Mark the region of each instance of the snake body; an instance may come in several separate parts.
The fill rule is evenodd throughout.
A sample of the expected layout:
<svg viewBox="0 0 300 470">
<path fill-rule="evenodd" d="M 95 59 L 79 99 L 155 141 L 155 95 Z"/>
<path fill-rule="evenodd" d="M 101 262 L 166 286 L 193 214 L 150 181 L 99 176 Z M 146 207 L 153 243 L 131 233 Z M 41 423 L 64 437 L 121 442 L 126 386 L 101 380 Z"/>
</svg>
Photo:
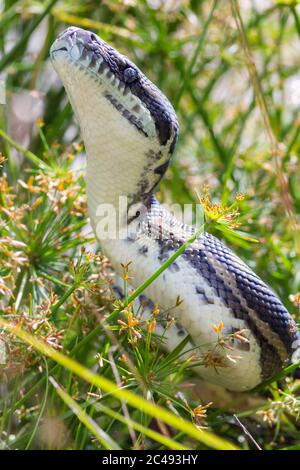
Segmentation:
<svg viewBox="0 0 300 470">
<path fill-rule="evenodd" d="M 178 121 L 173 107 L 161 91 L 129 60 L 93 33 L 72 26 L 62 33 L 52 45 L 50 55 L 54 66 L 64 85 L 80 126 L 87 154 L 86 178 L 89 214 L 92 226 L 100 241 L 103 252 L 108 256 L 116 272 L 122 274 L 121 266 L 131 262 L 130 271 L 132 287 L 139 286 L 194 233 L 194 228 L 182 224 L 156 200 L 153 191 L 165 172 L 175 148 L 178 134 Z M 184 301 L 173 311 L 180 326 L 170 328 L 167 337 L 167 347 L 172 348 L 182 340 L 182 336 L 189 334 L 190 340 L 189 346 L 197 349 L 206 360 L 197 370 L 204 379 L 232 390 L 246 390 L 273 376 L 282 366 L 299 356 L 300 336 L 295 322 L 276 295 L 251 269 L 217 238 L 204 232 L 144 291 L 146 302 L 155 302 L 163 309 L 170 309 L 178 296 Z M 98 225 L 102 220 L 98 208 L 115 207 L 115 215 L 126 236 L 108 237 L 99 234 Z M 222 334 L 230 338 L 230 350 L 216 342 L 217 336 L 212 325 L 223 324 Z M 127 199 L 127 208 L 120 207 L 120 196 Z"/>
</svg>

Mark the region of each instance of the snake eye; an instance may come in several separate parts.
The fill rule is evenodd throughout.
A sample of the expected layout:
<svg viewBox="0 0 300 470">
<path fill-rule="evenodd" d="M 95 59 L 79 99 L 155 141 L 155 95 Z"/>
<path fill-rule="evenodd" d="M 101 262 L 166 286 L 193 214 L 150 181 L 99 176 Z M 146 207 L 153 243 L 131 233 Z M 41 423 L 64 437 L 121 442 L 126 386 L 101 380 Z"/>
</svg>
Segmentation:
<svg viewBox="0 0 300 470">
<path fill-rule="evenodd" d="M 98 44 L 98 40 L 97 37 L 93 32 L 90 36 L 90 37 L 93 42 L 97 42 Z"/>
<path fill-rule="evenodd" d="M 137 70 L 131 67 L 129 67 L 125 69 L 123 73 L 124 75 L 124 80 L 126 83 L 130 83 L 134 81 L 138 76 L 138 74 Z"/>
</svg>

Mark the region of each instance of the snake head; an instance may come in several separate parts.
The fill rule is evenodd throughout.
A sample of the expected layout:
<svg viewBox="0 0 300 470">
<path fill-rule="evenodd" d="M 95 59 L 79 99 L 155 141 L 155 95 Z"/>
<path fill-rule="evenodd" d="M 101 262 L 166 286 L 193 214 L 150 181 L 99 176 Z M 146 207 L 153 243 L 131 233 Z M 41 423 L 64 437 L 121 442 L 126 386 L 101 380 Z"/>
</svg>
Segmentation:
<svg viewBox="0 0 300 470">
<path fill-rule="evenodd" d="M 125 56 L 120 53 L 92 32 L 75 27 L 70 27 L 60 34 L 52 46 L 50 52 L 50 56 L 54 66 L 63 81 L 74 109 L 81 122 L 80 109 L 84 109 L 78 103 L 82 96 L 82 87 L 93 88 L 92 81 L 97 83 L 97 89 L 114 108 L 118 110 L 123 119 L 130 123 L 135 130 L 141 133 L 152 142 L 151 148 L 156 148 L 158 152 L 170 155 L 173 151 L 176 143 L 178 131 L 178 122 L 174 109 L 163 93 L 144 75 L 140 69 Z M 86 77 L 78 79 L 80 73 Z M 93 98 L 97 102 L 97 95 Z"/>
</svg>

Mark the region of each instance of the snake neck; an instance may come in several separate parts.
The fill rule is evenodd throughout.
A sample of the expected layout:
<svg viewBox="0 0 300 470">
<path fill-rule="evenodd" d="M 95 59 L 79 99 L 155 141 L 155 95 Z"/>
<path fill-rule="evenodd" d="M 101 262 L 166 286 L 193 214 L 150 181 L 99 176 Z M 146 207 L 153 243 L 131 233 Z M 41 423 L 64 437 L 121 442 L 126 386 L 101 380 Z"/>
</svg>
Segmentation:
<svg viewBox="0 0 300 470">
<path fill-rule="evenodd" d="M 92 141 L 84 137 L 87 153 L 86 180 L 90 214 L 95 215 L 99 207 L 105 204 L 113 206 L 117 214 L 123 209 L 120 206 L 120 201 L 126 199 L 128 207 L 144 204 L 148 207 L 155 187 L 158 183 L 166 169 L 170 158 L 156 149 L 154 150 L 149 144 L 148 148 L 139 149 L 139 146 L 116 144 L 116 139 L 104 145 L 100 141 L 103 140 L 103 136 L 98 136 L 95 131 Z M 99 140 L 99 145 L 95 142 Z"/>
<path fill-rule="evenodd" d="M 154 170 L 158 167 L 165 167 L 168 161 L 164 155 L 156 155 L 152 149 L 148 149 L 140 153 L 135 149 L 127 150 L 118 146 L 112 148 L 109 146 L 108 150 L 103 150 L 101 154 L 88 150 L 86 173 L 86 181 L 89 213 L 91 222 L 94 230 L 98 227 L 96 226 L 103 221 L 103 216 L 107 218 L 112 217 L 111 224 L 117 223 L 117 228 L 127 228 L 127 225 L 135 218 L 137 213 L 152 211 L 151 210 L 152 203 L 154 199 L 153 194 L 153 189 L 162 175 Z M 107 237 L 101 236 L 101 230 L 97 235 L 100 241 Z M 90 141 L 86 147 L 90 148 Z"/>
<path fill-rule="evenodd" d="M 94 229 L 98 221 L 97 213 L 103 214 L 103 210 L 110 208 L 115 213 L 117 220 L 125 214 L 120 213 L 124 210 L 124 198 L 127 202 L 127 209 L 132 214 L 136 207 L 142 204 L 147 206 L 150 200 L 154 189 L 164 174 L 168 166 L 178 133 L 172 134 L 169 144 L 165 146 L 159 144 L 155 138 L 147 138 L 126 120 L 101 91 L 101 84 L 90 81 L 90 77 L 82 75 L 83 85 L 75 92 L 76 82 L 67 83 L 67 91 L 75 109 L 82 133 L 87 155 L 86 177 L 89 212 Z"/>
<path fill-rule="evenodd" d="M 90 216 L 94 226 L 98 208 L 105 204 L 112 205 L 118 217 L 120 209 L 119 198 L 126 198 L 128 202 L 128 207 L 149 201 L 153 191 L 168 167 L 177 137 L 177 129 L 175 126 L 166 145 L 162 145 L 155 137 L 151 138 L 151 128 L 148 137 L 131 124 L 130 120 L 124 118 L 120 112 L 107 97 L 106 91 L 99 81 L 91 81 L 89 75 L 81 74 L 82 83 L 79 88 L 76 80 L 69 80 L 69 74 L 66 73 L 66 88 L 79 122 L 87 154 L 86 178 Z"/>
</svg>

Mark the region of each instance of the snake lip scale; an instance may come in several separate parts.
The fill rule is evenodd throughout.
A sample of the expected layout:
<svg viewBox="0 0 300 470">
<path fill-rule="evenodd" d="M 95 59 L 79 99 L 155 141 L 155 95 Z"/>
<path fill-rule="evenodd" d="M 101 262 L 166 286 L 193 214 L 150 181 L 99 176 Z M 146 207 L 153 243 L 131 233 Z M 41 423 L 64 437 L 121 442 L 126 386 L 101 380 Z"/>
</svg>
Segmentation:
<svg viewBox="0 0 300 470">
<path fill-rule="evenodd" d="M 179 128 L 175 111 L 166 97 L 143 73 L 136 65 L 92 32 L 71 26 L 59 36 L 50 49 L 52 63 L 63 83 L 80 126 L 87 154 L 86 178 L 89 215 L 92 226 L 99 239 L 102 250 L 108 257 L 117 274 L 122 275 L 121 264 L 131 262 L 130 269 L 133 287 L 139 286 L 194 233 L 194 228 L 181 223 L 156 200 L 153 191 L 166 171 L 176 145 Z M 196 348 L 202 357 L 217 359 L 218 367 L 210 367 L 207 363 L 194 369 L 206 380 L 231 390 L 248 390 L 271 377 L 287 363 L 299 360 L 300 336 L 296 324 L 277 296 L 254 272 L 225 245 L 211 234 L 204 232 L 144 291 L 139 300 L 149 312 L 156 302 L 162 310 L 170 308 L 178 296 L 184 301 L 175 309 L 176 322 L 166 333 L 165 346 L 171 350 L 188 334 L 190 339 L 185 349 Z M 120 225 L 130 229 L 127 237 L 101 237 L 98 230 L 100 221 L 99 208 L 104 205 L 114 206 Z M 216 333 L 211 326 L 223 322 L 223 333 L 231 337 L 231 358 L 226 350 L 216 343 Z M 126 196 L 129 209 L 119 208 L 118 201 L 121 196 Z M 235 336 L 236 332 L 242 332 L 244 342 Z"/>
</svg>

